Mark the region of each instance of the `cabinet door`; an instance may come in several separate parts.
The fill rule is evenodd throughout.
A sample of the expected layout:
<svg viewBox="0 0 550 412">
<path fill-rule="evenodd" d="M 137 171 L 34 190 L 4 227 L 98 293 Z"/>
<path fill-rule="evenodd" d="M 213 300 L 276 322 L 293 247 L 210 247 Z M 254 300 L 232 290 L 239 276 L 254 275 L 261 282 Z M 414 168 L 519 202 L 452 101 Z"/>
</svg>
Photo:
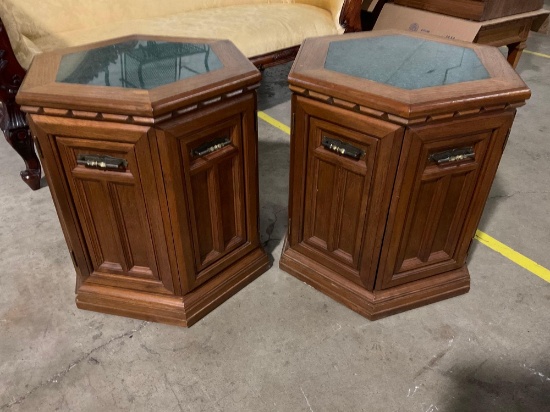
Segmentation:
<svg viewBox="0 0 550 412">
<path fill-rule="evenodd" d="M 406 133 L 394 191 L 380 265 L 377 288 L 386 288 L 459 268 L 464 264 L 468 248 L 473 237 L 501 157 L 506 137 L 513 121 L 514 112 L 506 112 L 498 115 L 489 115 L 479 118 L 412 128 Z"/>
<path fill-rule="evenodd" d="M 295 124 L 292 137 L 291 220 L 290 246 L 358 284 L 371 287 L 381 243 L 384 224 L 399 151 L 402 129 L 395 125 L 313 101 L 296 97 L 293 101 Z"/>
<path fill-rule="evenodd" d="M 173 234 L 184 275 L 184 290 L 190 291 L 257 247 L 258 243 L 257 153 L 254 109 L 255 105 L 254 95 L 250 94 L 164 124 L 158 138 L 167 188 L 169 206 L 177 227 Z"/>
<path fill-rule="evenodd" d="M 54 150 L 59 170 L 68 184 L 69 197 L 74 205 L 76 216 L 84 237 L 86 250 L 91 264 L 91 273 L 87 281 L 124 288 L 170 294 L 180 288 L 174 285 L 166 250 L 166 242 L 162 228 L 162 221 L 153 173 L 152 159 L 149 148 L 149 128 L 145 127 L 102 122 L 60 119 L 34 116 L 42 141 L 46 139 Z M 108 156 L 123 163 L 120 168 L 106 169 L 93 163 L 93 158 Z M 92 160 L 89 165 L 83 165 L 84 159 Z"/>
</svg>

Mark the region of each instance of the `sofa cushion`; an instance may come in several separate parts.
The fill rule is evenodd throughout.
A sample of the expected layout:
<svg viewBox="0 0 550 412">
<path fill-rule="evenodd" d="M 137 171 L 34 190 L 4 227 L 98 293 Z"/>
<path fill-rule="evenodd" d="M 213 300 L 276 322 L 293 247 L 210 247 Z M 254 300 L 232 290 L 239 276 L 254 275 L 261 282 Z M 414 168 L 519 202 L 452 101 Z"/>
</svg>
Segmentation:
<svg viewBox="0 0 550 412">
<path fill-rule="evenodd" d="M 195 10 L 251 4 L 287 3 L 291 0 L 154 0 L 59 0 L 2 0 L 5 11 L 2 15 L 9 13 L 18 26 L 20 32 L 32 40 L 52 33 L 84 29 L 125 20 L 161 17 Z"/>
<path fill-rule="evenodd" d="M 154 0 L 39 0 L 0 0 L 1 16 L 8 16 L 19 26 L 19 31 L 31 39 L 53 33 L 58 32 L 82 29 L 125 20 L 160 17 L 192 11 L 225 7 L 248 5 L 301 3 L 315 6 L 329 11 L 333 16 L 338 17 L 343 4 L 343 0 Z"/>
<path fill-rule="evenodd" d="M 298 45 L 307 37 L 337 34 L 338 31 L 329 12 L 317 7 L 301 4 L 266 4 L 262 5 L 245 5 L 194 11 L 158 18 L 128 20 L 100 26 L 89 29 L 57 33 L 36 39 L 21 63 L 27 68 L 35 53 L 67 47 L 75 46 L 132 34 L 178 36 L 207 38 L 229 39 L 248 57 L 260 55 L 265 53 Z"/>
<path fill-rule="evenodd" d="M 21 65 L 27 70 L 33 57 L 40 52 L 84 44 L 130 34 L 143 34 L 217 38 L 226 38 L 232 40 L 246 56 L 251 57 L 300 44 L 305 37 L 342 33 L 343 29 L 337 23 L 343 0 L 167 0 L 147 1 L 148 6 L 138 11 L 131 7 L 122 15 L 119 9 L 127 0 L 109 0 L 110 6 L 103 8 L 99 5 L 107 0 L 84 1 L 78 15 L 63 14 L 53 17 L 63 3 L 83 1 L 75 0 L 34 2 L 36 10 L 28 7 L 29 0 L 1 0 L 0 10 L 15 53 Z M 49 4 L 43 11 L 45 15 L 41 21 L 39 10 L 45 2 Z M 138 9 L 143 0 L 130 2 Z M 151 4 L 156 4 L 155 11 L 147 14 Z M 19 6 L 6 8 L 7 4 L 15 1 Z M 178 6 L 185 11 L 172 13 Z M 224 7 L 214 7 L 230 3 L 235 5 Z"/>
</svg>

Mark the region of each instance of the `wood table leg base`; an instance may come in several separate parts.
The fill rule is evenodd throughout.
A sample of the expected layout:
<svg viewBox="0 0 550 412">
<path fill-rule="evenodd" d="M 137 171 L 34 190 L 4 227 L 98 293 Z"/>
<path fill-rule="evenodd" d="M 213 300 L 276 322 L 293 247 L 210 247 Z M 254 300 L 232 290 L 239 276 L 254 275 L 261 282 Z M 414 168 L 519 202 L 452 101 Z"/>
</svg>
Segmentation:
<svg viewBox="0 0 550 412">
<path fill-rule="evenodd" d="M 507 45 L 508 51 L 508 55 L 507 59 L 511 66 L 515 69 L 519 63 L 519 61 L 522 55 L 523 51 L 526 47 L 526 42 L 518 42 L 520 43 L 515 43 Z"/>
<path fill-rule="evenodd" d="M 158 294 L 115 288 L 95 283 L 88 279 L 78 290 L 76 300 L 77 307 L 81 309 L 169 324 L 188 327 L 195 323 L 262 274 L 270 267 L 268 256 L 262 249 L 258 248 L 247 256 L 195 290 L 182 297 Z"/>
<path fill-rule="evenodd" d="M 280 262 L 280 268 L 370 320 L 374 320 L 466 293 L 470 290 L 470 276 L 466 266 L 446 273 L 412 282 L 384 290 L 368 291 L 335 272 L 304 256 L 291 249 L 286 242 Z"/>
</svg>

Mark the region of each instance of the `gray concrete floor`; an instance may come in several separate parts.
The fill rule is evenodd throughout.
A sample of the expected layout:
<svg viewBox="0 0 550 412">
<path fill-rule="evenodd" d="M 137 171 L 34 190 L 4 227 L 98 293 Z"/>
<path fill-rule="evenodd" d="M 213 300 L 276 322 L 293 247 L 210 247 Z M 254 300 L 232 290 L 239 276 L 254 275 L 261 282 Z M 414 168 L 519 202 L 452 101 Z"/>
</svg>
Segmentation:
<svg viewBox="0 0 550 412">
<path fill-rule="evenodd" d="M 22 163 L 2 139 L 0 150 L 0 410 L 5 411 L 179 411 L 550 411 L 550 284 L 475 241 L 468 261 L 473 285 L 468 294 L 374 322 L 370 322 L 277 268 L 286 226 L 289 141 L 285 134 L 260 120 L 261 227 L 263 242 L 276 263 L 269 271 L 190 329 L 186 329 L 79 310 L 74 306 L 74 273 L 47 186 L 36 192 L 29 191 L 17 176 Z M 534 93 L 526 107 L 521 107 L 479 228 L 550 269 L 550 115 L 550 59 L 525 54 L 518 69 Z M 259 108 L 288 125 L 290 106 L 286 78 L 290 65 L 267 70 L 260 91 Z M 533 34 L 528 49 L 550 54 L 550 38 Z"/>
</svg>

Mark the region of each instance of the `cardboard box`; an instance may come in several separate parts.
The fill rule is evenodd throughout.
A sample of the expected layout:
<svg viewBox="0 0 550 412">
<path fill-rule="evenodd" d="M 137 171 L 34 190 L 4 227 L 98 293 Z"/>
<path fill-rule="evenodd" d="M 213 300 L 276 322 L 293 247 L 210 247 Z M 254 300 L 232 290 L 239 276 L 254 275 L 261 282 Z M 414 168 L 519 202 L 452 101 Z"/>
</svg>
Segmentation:
<svg viewBox="0 0 550 412">
<path fill-rule="evenodd" d="M 548 18 L 549 11 L 542 9 L 537 11 L 525 13 L 482 22 L 471 21 L 416 9 L 410 8 L 389 3 L 385 5 L 375 25 L 373 30 L 394 29 L 426 33 L 442 37 L 472 42 L 476 41 L 480 32 L 486 32 L 491 28 L 499 28 L 504 26 L 509 23 L 520 21 L 529 22 L 534 30 L 541 29 Z M 511 44 L 505 42 L 510 38 L 503 38 L 503 42 L 499 44 L 499 39 L 495 37 L 492 41 L 479 41 L 482 43 L 496 45 L 502 45 Z"/>
</svg>

